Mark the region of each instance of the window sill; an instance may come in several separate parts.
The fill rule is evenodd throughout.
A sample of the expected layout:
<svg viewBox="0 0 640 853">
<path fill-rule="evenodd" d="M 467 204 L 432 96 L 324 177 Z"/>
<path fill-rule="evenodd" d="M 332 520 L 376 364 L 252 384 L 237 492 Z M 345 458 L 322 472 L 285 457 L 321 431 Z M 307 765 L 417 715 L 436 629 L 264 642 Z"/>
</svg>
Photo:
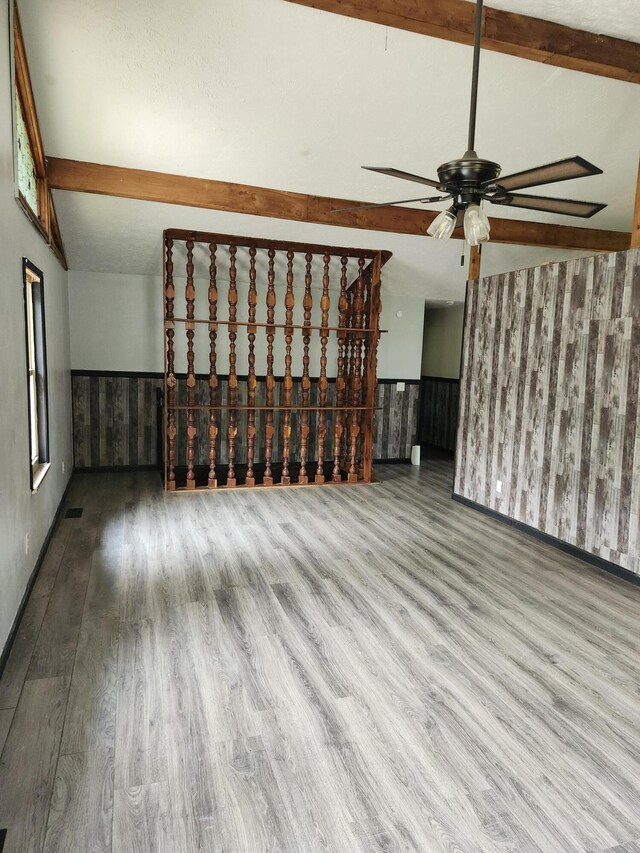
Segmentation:
<svg viewBox="0 0 640 853">
<path fill-rule="evenodd" d="M 32 493 L 36 493 L 51 465 L 48 461 L 47 463 L 37 463 L 32 466 L 32 484 L 31 489 Z"/>
</svg>

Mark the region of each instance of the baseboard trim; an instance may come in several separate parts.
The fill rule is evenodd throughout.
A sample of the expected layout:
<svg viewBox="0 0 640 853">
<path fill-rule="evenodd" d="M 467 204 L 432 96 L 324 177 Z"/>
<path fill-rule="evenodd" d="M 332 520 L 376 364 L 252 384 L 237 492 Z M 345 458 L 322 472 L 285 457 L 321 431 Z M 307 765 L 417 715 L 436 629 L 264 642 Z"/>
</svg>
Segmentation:
<svg viewBox="0 0 640 853">
<path fill-rule="evenodd" d="M 411 457 L 399 457 L 397 458 L 385 458 L 373 459 L 373 464 L 377 465 L 392 464 L 411 464 Z"/>
<path fill-rule="evenodd" d="M 555 548 L 635 585 L 640 587 L 640 576 L 614 563 L 557 538 L 533 527 L 453 492 L 452 499 L 519 531 L 531 536 Z"/>
<path fill-rule="evenodd" d="M 5 668 L 19 629 L 20 623 L 39 572 L 52 536 L 60 517 L 74 474 L 72 470 L 59 504 L 40 551 L 19 606 L 7 639 L 0 655 L 0 679 Z"/>
</svg>

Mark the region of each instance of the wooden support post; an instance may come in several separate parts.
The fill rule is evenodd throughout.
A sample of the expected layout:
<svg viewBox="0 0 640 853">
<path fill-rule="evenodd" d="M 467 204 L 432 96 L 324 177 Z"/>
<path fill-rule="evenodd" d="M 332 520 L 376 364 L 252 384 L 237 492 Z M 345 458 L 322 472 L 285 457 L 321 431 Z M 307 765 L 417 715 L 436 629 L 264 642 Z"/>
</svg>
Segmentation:
<svg viewBox="0 0 640 853">
<path fill-rule="evenodd" d="M 265 419 L 265 470 L 262 483 L 267 486 L 273 485 L 273 479 L 271 465 L 272 460 L 274 429 L 273 422 L 273 410 L 268 407 Z M 273 346 L 275 329 L 273 325 L 266 325 L 267 345 L 266 406 L 273 407 L 275 383 L 273 368 L 274 359 L 273 352 Z M 271 248 L 268 251 L 268 287 L 266 299 L 267 311 L 267 324 L 274 324 L 276 298 L 275 291 L 275 279 L 274 264 L 275 250 Z"/>
<path fill-rule="evenodd" d="M 247 471 L 245 482 L 247 486 L 255 486 L 254 467 L 254 444 L 256 431 L 255 426 L 255 412 L 251 407 L 255 406 L 256 385 L 255 362 L 255 348 L 256 326 L 252 324 L 256 318 L 257 297 L 256 282 L 256 248 L 252 246 L 249 250 L 250 262 L 248 304 L 248 317 L 250 325 L 248 327 L 248 343 L 249 347 L 248 360 L 248 402 L 249 408 L 247 418 Z"/>
<path fill-rule="evenodd" d="M 237 315 L 237 301 L 238 297 L 236 285 L 236 258 L 237 248 L 234 244 L 229 246 L 230 257 L 229 288 L 228 295 L 230 324 L 229 328 L 229 376 L 228 380 L 229 394 L 228 455 L 228 465 L 227 487 L 232 488 L 236 486 L 235 467 L 235 448 L 237 432 L 237 390 L 238 384 L 236 368 L 236 344 L 237 326 L 233 325 Z"/>
<path fill-rule="evenodd" d="M 166 489 L 172 491 L 176 489 L 175 474 L 175 450 L 176 428 L 174 407 L 175 403 L 175 389 L 176 385 L 175 366 L 174 337 L 175 333 L 174 312 L 175 289 L 173 281 L 173 262 L 172 258 L 173 240 L 167 239 L 165 244 L 166 250 L 165 277 L 165 320 L 166 342 L 165 380 L 166 434 L 167 445 L 166 454 Z"/>
<path fill-rule="evenodd" d="M 309 405 L 309 400 L 311 384 L 309 373 L 310 358 L 309 353 L 310 335 L 308 330 L 303 330 L 303 372 L 301 386 L 301 404 L 303 408 L 301 415 L 300 442 L 301 442 L 300 457 L 301 466 L 298 479 L 299 483 L 304 484 L 308 483 L 308 475 L 306 466 L 308 451 L 309 421 L 309 413 L 306 409 Z M 313 256 L 310 252 L 305 255 L 306 262 L 305 291 L 303 299 L 304 323 L 307 327 L 311 325 L 311 315 L 313 302 L 311 289 L 312 279 L 311 269 Z"/>
<path fill-rule="evenodd" d="M 470 255 L 468 277 L 468 281 L 478 281 L 480 277 L 481 255 L 481 245 L 470 246 Z"/>
<path fill-rule="evenodd" d="M 218 405 L 218 385 L 216 359 L 217 317 L 217 302 L 218 296 L 216 278 L 216 256 L 217 244 L 212 242 L 209 246 L 210 256 L 210 265 L 209 269 L 210 281 L 208 293 L 209 311 L 209 329 L 210 349 L 209 360 L 210 364 L 209 385 L 209 400 L 212 407 Z M 207 484 L 209 488 L 217 488 L 217 482 L 215 469 L 216 457 L 216 443 L 218 432 L 216 409 L 212 408 L 209 414 L 209 471 Z"/>
<path fill-rule="evenodd" d="M 195 388 L 196 384 L 194 362 L 194 344 L 195 324 L 193 323 L 195 298 L 193 252 L 194 242 L 189 240 L 186 244 L 187 252 L 185 297 L 186 305 L 187 369 L 187 407 L 195 406 Z M 196 484 L 194 468 L 195 456 L 195 443 L 196 435 L 195 412 L 193 408 L 187 408 L 187 476 L 186 483 L 187 489 L 195 489 Z"/>
<path fill-rule="evenodd" d="M 640 165 L 639 163 L 635 200 L 634 215 L 631 233 L 631 239 L 630 244 L 631 248 L 640 248 Z"/>
</svg>

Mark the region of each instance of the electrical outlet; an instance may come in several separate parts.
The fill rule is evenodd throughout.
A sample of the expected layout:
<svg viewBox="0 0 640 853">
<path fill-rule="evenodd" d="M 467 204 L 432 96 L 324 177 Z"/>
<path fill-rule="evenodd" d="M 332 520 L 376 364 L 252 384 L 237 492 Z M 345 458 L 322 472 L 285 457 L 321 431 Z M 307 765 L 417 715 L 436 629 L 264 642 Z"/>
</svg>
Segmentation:
<svg viewBox="0 0 640 853">
<path fill-rule="evenodd" d="M 500 494 L 502 491 L 502 482 L 501 480 L 497 480 L 496 483 L 496 493 Z"/>
<path fill-rule="evenodd" d="M 61 467 L 62 474 L 66 473 L 65 472 L 65 460 L 62 460 Z"/>
<path fill-rule="evenodd" d="M 397 385 L 397 392 L 404 392 L 405 390 L 405 382 L 398 382 Z"/>
<path fill-rule="evenodd" d="M 28 555 L 29 551 L 29 537 L 30 539 L 29 533 L 25 533 L 24 545 L 25 555 Z"/>
</svg>

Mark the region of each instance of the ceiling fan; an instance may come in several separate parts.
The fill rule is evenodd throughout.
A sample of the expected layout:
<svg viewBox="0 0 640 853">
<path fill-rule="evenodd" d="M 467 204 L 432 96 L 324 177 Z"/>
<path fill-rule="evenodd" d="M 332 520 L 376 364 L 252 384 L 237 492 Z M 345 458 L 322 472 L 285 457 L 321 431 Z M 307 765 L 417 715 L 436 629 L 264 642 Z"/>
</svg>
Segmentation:
<svg viewBox="0 0 640 853">
<path fill-rule="evenodd" d="M 489 240 L 490 224 L 488 217 L 480 205 L 483 200 L 495 204 L 588 218 L 605 208 L 606 204 L 533 195 L 513 192 L 531 187 L 602 173 L 601 169 L 579 156 L 572 157 L 503 177 L 499 163 L 479 158 L 474 148 L 483 0 L 477 0 L 476 9 L 473 66 L 467 152 L 460 158 L 452 160 L 437 167 L 438 180 L 430 179 L 392 168 L 364 166 L 368 170 L 424 184 L 434 188 L 445 195 L 400 200 L 386 203 L 361 205 L 334 211 L 342 212 L 397 205 L 413 202 L 429 203 L 453 199 L 452 205 L 436 217 L 427 230 L 428 234 L 439 239 L 448 239 L 462 219 L 466 241 L 472 246 Z"/>
</svg>

